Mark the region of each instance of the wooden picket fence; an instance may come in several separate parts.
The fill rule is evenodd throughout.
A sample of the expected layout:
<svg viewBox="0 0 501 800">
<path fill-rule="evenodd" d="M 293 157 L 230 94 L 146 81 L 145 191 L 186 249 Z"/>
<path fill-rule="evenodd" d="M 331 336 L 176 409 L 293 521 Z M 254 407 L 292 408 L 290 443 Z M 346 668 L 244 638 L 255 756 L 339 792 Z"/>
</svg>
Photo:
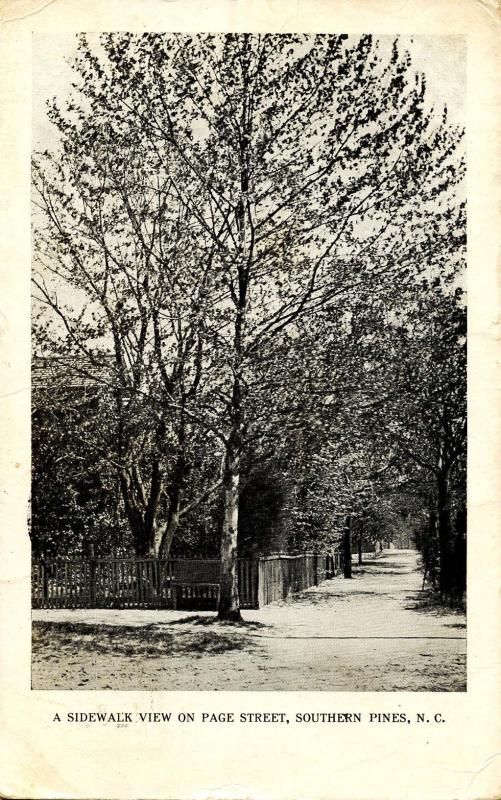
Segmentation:
<svg viewBox="0 0 501 800">
<path fill-rule="evenodd" d="M 220 559 L 197 559 L 175 558 L 171 559 L 127 558 L 46 559 L 32 561 L 32 608 L 159 608 L 212 609 L 217 607 L 221 572 Z M 238 558 L 238 573 L 241 608 L 255 609 L 284 598 L 317 584 L 326 578 L 335 576 L 339 569 L 339 557 L 337 553 L 325 555 L 305 553 L 292 556 L 280 554 L 252 559 Z"/>
<path fill-rule="evenodd" d="M 298 555 L 288 555 L 280 554 L 259 559 L 258 605 L 263 606 L 302 591 L 325 580 L 327 573 L 327 559 L 314 553 L 307 553 Z"/>
</svg>

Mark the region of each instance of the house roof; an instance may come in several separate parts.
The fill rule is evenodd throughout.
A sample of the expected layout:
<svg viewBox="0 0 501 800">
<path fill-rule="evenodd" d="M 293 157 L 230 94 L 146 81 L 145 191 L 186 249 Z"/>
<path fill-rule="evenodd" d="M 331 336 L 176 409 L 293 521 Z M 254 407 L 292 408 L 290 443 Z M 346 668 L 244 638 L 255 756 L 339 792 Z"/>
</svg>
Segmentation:
<svg viewBox="0 0 501 800">
<path fill-rule="evenodd" d="M 85 357 L 42 355 L 35 354 L 32 359 L 31 377 L 33 389 L 48 389 L 60 387 L 69 388 L 77 388 L 91 386 L 101 383 L 108 376 L 112 381 L 111 370 L 111 359 L 109 363 L 94 364 Z"/>
</svg>

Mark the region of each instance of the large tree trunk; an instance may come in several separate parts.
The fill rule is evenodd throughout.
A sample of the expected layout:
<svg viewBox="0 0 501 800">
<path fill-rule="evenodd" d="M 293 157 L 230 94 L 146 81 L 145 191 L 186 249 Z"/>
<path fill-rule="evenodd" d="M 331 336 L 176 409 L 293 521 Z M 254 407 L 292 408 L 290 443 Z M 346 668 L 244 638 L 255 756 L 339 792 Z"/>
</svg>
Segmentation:
<svg viewBox="0 0 501 800">
<path fill-rule="evenodd" d="M 155 540 L 157 533 L 157 515 L 161 489 L 161 476 L 158 462 L 153 463 L 148 498 L 137 468 L 123 469 L 120 474 L 120 487 L 126 516 L 132 533 L 136 555 L 141 557 L 155 555 Z"/>
<path fill-rule="evenodd" d="M 152 543 L 151 532 L 145 524 L 144 516 L 134 496 L 134 491 L 130 474 L 128 470 L 122 470 L 119 476 L 120 486 L 125 512 L 133 538 L 135 554 L 140 557 L 147 555 L 150 551 Z"/>
<path fill-rule="evenodd" d="M 457 514 L 456 519 L 455 530 L 453 538 L 453 559 L 451 573 L 451 586 L 453 598 L 458 601 L 462 601 L 466 588 L 466 539 L 467 517 L 466 504 L 462 503 Z"/>
<path fill-rule="evenodd" d="M 159 526 L 155 528 L 153 535 L 153 540 L 150 555 L 155 558 L 169 558 L 170 552 L 174 538 L 178 530 L 180 521 L 179 506 L 171 510 L 167 525 Z"/>
<path fill-rule="evenodd" d="M 439 553 L 439 588 L 441 597 L 449 595 L 451 587 L 451 561 L 452 559 L 450 511 L 449 469 L 442 469 L 437 476 L 437 515 L 438 531 Z"/>
<path fill-rule="evenodd" d="M 243 91 L 241 110 L 241 131 L 239 147 L 240 171 L 240 196 L 235 206 L 235 220 L 238 236 L 238 253 L 235 282 L 230 281 L 232 298 L 235 311 L 233 345 L 233 381 L 231 407 L 231 431 L 226 446 L 226 453 L 223 476 L 224 510 L 221 541 L 221 554 L 222 566 L 218 618 L 222 620 L 241 621 L 238 581 L 237 539 L 238 530 L 240 467 L 244 416 L 243 383 L 242 378 L 243 372 L 244 336 L 249 276 L 253 247 L 253 237 L 247 240 L 249 205 L 248 195 L 249 186 L 250 143 L 252 123 L 251 102 L 249 92 L 250 81 L 249 74 L 250 54 L 248 34 L 244 34 L 242 47 Z"/>
<path fill-rule="evenodd" d="M 218 618 L 222 620 L 241 621 L 238 581 L 237 540 L 238 528 L 239 496 L 240 460 L 239 454 L 235 452 L 230 444 L 226 455 L 223 479 L 224 509 L 221 544 L 221 558 L 222 564 Z"/>
<path fill-rule="evenodd" d="M 178 456 L 176 464 L 171 476 L 170 483 L 165 490 L 169 500 L 169 507 L 167 523 L 161 526 L 157 526 L 154 513 L 153 517 L 152 555 L 156 558 L 163 557 L 168 559 L 174 538 L 179 527 L 181 516 L 181 506 L 183 498 L 183 486 L 185 474 L 185 465 L 184 450 L 181 451 Z M 184 431 L 183 429 L 182 445 L 184 449 Z"/>
<path fill-rule="evenodd" d="M 224 505 L 221 536 L 221 574 L 218 616 L 220 620 L 241 621 L 238 579 L 237 541 L 238 535 L 240 471 L 242 437 L 242 406 L 240 373 L 242 314 L 238 313 L 235 336 L 236 368 L 233 384 L 231 417 L 232 428 L 226 444 L 222 481 Z"/>
<path fill-rule="evenodd" d="M 346 519 L 345 529 L 344 530 L 342 544 L 343 560 L 344 578 L 351 579 L 352 577 L 352 560 L 351 537 L 351 529 L 352 525 L 351 514 Z"/>
</svg>

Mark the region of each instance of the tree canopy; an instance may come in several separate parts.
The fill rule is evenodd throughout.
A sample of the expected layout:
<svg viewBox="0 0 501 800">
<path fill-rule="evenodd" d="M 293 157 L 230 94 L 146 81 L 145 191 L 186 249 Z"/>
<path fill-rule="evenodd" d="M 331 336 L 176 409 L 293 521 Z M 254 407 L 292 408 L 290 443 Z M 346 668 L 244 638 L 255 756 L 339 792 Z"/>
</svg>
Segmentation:
<svg viewBox="0 0 501 800">
<path fill-rule="evenodd" d="M 436 468 L 435 448 L 458 448 L 462 423 L 453 405 L 465 395 L 462 380 L 451 372 L 447 352 L 456 351 L 454 297 L 464 246 L 462 131 L 448 122 L 446 109 L 433 110 L 427 104 L 425 76 L 416 72 L 407 51 L 371 36 L 268 34 L 147 34 L 80 36 L 72 95 L 48 111 L 60 137 L 57 151 L 34 154 L 35 297 L 51 313 L 37 329 L 40 344 L 54 352 L 85 358 L 86 366 L 113 396 L 114 455 L 124 511 L 140 549 L 157 553 L 174 538 L 182 516 L 220 492 L 222 578 L 220 616 L 239 618 L 236 560 L 240 498 L 247 473 L 270 459 L 295 465 L 291 481 L 307 483 L 317 509 L 329 504 L 346 517 L 380 475 L 396 481 L 395 471 L 430 443 Z M 311 480 L 313 464 L 323 463 L 329 490 L 316 497 Z M 420 390 L 412 394 L 403 374 Z M 195 475 L 190 463 L 205 466 Z M 384 385 L 392 377 L 394 392 Z"/>
</svg>

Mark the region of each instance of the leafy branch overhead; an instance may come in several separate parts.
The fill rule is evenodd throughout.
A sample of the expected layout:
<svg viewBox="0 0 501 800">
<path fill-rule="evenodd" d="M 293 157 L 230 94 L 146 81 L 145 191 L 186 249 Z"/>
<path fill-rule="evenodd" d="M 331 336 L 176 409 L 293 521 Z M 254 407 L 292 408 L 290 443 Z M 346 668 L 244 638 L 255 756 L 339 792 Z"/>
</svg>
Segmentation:
<svg viewBox="0 0 501 800">
<path fill-rule="evenodd" d="M 448 122 L 446 109 L 429 108 L 425 76 L 414 71 L 409 54 L 383 37 L 334 35 L 178 34 L 80 36 L 70 99 L 50 104 L 48 115 L 58 131 L 58 149 L 34 157 L 35 296 L 42 324 L 37 328 L 41 350 L 78 361 L 111 401 L 109 460 L 117 469 L 122 504 L 139 552 L 169 550 L 184 517 L 221 495 L 219 514 L 224 577 L 221 593 L 221 615 L 239 617 L 236 560 L 240 494 L 244 481 L 265 462 L 297 464 L 291 482 L 310 479 L 310 454 L 327 461 L 337 497 L 314 502 L 336 504 L 346 512 L 374 472 L 396 482 L 409 459 L 415 464 L 425 436 L 434 442 L 426 460 L 437 464 L 436 444 L 440 425 L 455 425 L 454 391 L 460 400 L 462 384 L 444 386 L 442 422 L 436 421 L 437 403 L 423 391 L 418 398 L 433 418 L 430 426 L 413 413 L 402 370 L 415 369 L 419 381 L 432 377 L 423 360 L 437 349 L 422 320 L 428 297 L 437 299 L 437 326 L 442 326 L 448 314 L 461 314 L 461 299 L 452 307 L 464 255 L 464 221 L 462 131 Z M 357 477 L 341 481 L 341 460 L 352 453 Z M 458 345 L 440 336 L 439 364 Z M 361 442 L 370 434 L 372 452 L 367 455 Z M 390 376 L 398 390 L 393 395 L 384 384 Z"/>
</svg>

